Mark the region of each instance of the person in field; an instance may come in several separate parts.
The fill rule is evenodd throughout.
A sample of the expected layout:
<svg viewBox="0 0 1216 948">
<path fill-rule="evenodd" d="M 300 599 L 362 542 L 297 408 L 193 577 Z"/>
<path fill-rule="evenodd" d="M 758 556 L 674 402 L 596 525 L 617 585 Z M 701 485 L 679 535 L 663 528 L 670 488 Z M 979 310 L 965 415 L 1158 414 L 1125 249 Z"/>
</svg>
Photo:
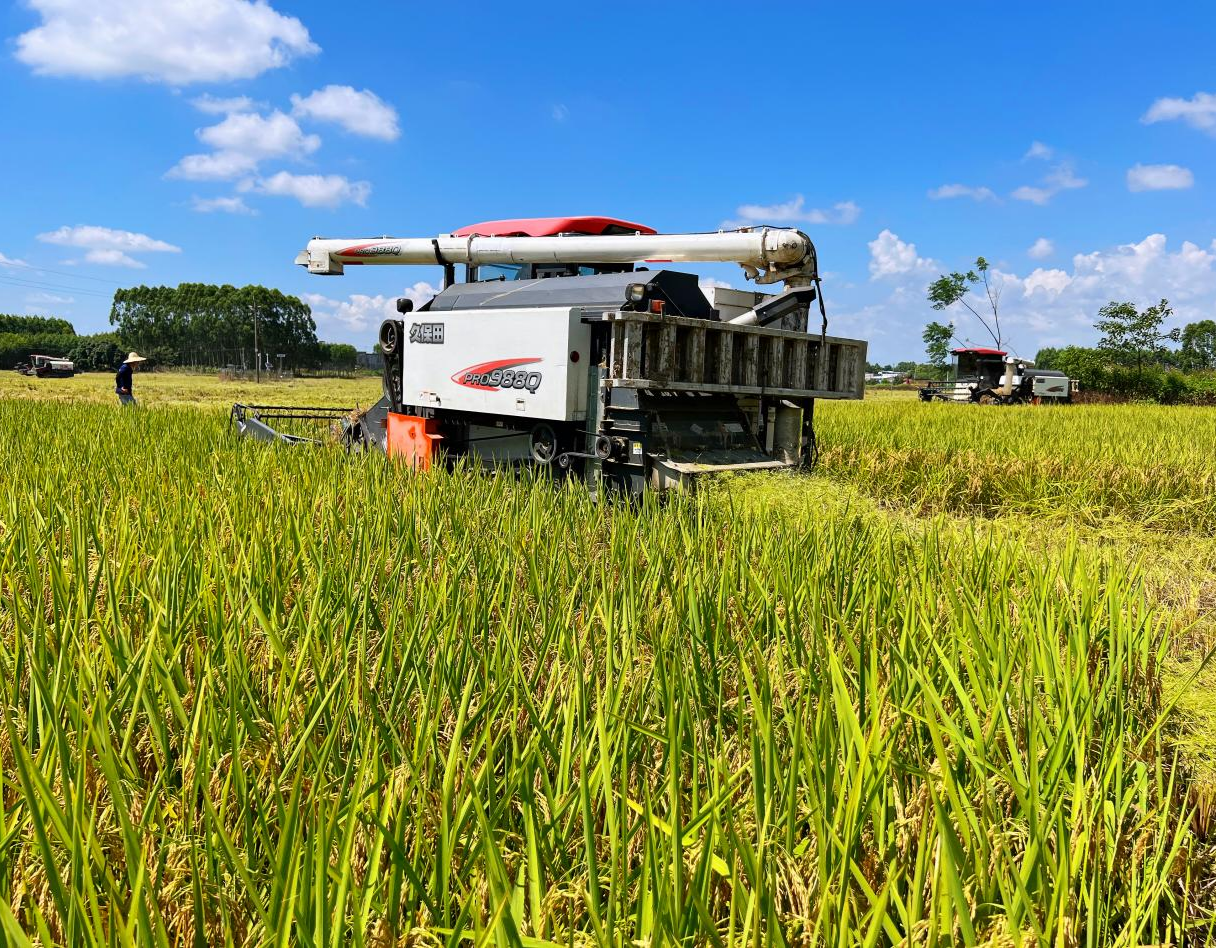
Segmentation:
<svg viewBox="0 0 1216 948">
<path fill-rule="evenodd" d="M 132 351 L 127 358 L 120 366 L 116 374 L 116 393 L 121 404 L 125 406 L 137 404 L 133 395 L 133 367 L 145 361 L 145 358 Z"/>
</svg>

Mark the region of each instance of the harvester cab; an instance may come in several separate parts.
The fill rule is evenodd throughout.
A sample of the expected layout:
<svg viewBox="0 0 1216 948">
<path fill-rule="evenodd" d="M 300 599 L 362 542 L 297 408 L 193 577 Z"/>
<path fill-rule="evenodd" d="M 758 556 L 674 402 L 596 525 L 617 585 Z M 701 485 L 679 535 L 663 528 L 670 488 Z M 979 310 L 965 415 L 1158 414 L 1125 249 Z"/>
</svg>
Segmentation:
<svg viewBox="0 0 1216 948">
<path fill-rule="evenodd" d="M 354 446 L 379 448 L 423 469 L 440 456 L 471 455 L 491 462 L 536 465 L 583 477 L 591 486 L 604 481 L 633 493 L 683 486 L 702 473 L 807 466 L 815 459 L 813 412 L 815 399 L 859 399 L 863 395 L 866 343 L 828 336 L 814 245 L 806 235 L 793 229 L 763 228 L 704 234 L 662 234 L 638 224 L 601 216 L 490 221 L 435 238 L 313 239 L 296 260 L 314 274 L 339 275 L 349 266 L 411 264 L 443 267 L 443 290 L 415 310 L 408 300 L 398 301 L 399 317 L 384 321 L 378 339 L 384 357 L 382 401 L 350 424 L 346 438 Z M 783 293 L 702 290 L 696 275 L 668 268 L 678 262 L 735 262 L 757 284 L 785 283 Z"/>
<path fill-rule="evenodd" d="M 1062 372 L 1035 368 L 1031 362 L 1016 357 L 1001 349 L 984 347 L 965 347 L 952 350 L 952 360 L 947 382 L 924 386 L 919 393 L 920 400 L 992 405 L 1009 404 L 1045 404 L 1070 402 L 1077 385 Z"/>
</svg>

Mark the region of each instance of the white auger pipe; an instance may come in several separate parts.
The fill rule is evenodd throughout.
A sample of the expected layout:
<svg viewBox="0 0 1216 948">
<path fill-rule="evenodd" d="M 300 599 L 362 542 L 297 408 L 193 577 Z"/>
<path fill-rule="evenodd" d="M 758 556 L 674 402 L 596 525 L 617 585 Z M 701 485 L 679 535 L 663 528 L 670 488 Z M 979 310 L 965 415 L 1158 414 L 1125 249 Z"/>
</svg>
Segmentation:
<svg viewBox="0 0 1216 948">
<path fill-rule="evenodd" d="M 813 249 L 809 237 L 795 229 L 760 228 L 755 230 L 700 234 L 684 234 L 523 237 L 440 236 L 435 238 L 312 239 L 295 260 L 314 274 L 341 274 L 345 265 L 400 265 L 546 263 L 624 264 L 650 260 L 668 262 L 734 262 L 751 271 L 768 270 L 773 280 L 812 274 Z"/>
</svg>

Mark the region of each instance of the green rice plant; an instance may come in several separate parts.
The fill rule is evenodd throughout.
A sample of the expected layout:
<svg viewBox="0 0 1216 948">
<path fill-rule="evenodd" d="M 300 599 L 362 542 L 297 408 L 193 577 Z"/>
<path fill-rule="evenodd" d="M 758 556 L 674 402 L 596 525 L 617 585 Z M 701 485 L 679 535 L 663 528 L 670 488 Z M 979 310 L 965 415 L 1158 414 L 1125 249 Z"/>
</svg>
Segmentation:
<svg viewBox="0 0 1216 948">
<path fill-rule="evenodd" d="M 1054 522 L 1076 521 L 1093 525 L 1112 517 L 1125 517 L 1153 529 L 1216 535 L 1216 414 L 1207 408 L 1174 406 L 1102 405 L 990 407 L 892 400 L 875 403 L 824 403 L 815 413 L 821 447 L 821 468 L 831 476 L 852 481 L 879 498 L 906 505 L 921 514 L 942 511 L 995 515 L 1020 512 Z"/>
<path fill-rule="evenodd" d="M 727 481 L 691 497 L 631 506 L 538 478 L 460 468 L 416 476 L 378 456 L 237 442 L 216 412 L 0 402 L 0 686 L 0 930 L 11 944 L 470 944 L 905 945 L 1202 943 L 1211 936 L 1212 879 L 1160 683 L 1171 627 L 1144 588 L 1139 567 L 1074 543 L 1048 558 L 997 532 L 932 520 L 909 526 L 801 479 Z M 757 501 L 755 483 L 784 489 L 782 504 Z"/>
</svg>

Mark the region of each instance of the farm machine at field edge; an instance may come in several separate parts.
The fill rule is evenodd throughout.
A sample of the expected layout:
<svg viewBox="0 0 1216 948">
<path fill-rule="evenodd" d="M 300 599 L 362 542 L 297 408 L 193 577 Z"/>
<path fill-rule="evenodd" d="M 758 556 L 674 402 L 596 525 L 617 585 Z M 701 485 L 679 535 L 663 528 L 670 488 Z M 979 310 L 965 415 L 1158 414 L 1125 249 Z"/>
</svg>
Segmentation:
<svg viewBox="0 0 1216 948">
<path fill-rule="evenodd" d="M 706 234 L 660 234 L 642 225 L 600 216 L 486 222 L 435 238 L 313 239 L 295 261 L 315 274 L 338 275 L 352 265 L 440 265 L 444 274 L 442 291 L 415 311 L 409 300 L 398 300 L 399 319 L 387 319 L 380 328 L 384 390 L 380 403 L 346 423 L 343 437 L 351 447 L 380 449 L 419 468 L 428 468 L 441 449 L 450 456 L 471 455 L 496 463 L 545 465 L 634 492 L 677 487 L 703 473 L 807 466 L 815 460 L 814 399 L 858 399 L 863 396 L 866 342 L 828 336 L 814 245 L 800 230 L 763 227 Z M 785 283 L 778 294 L 713 288 L 707 296 L 694 273 L 636 266 L 640 263 L 735 262 L 756 284 Z M 235 406 L 233 418 L 242 433 L 275 439 L 270 414 L 254 406 Z"/>
<path fill-rule="evenodd" d="M 74 376 L 75 372 L 74 363 L 67 359 L 43 354 L 31 354 L 29 362 L 17 365 L 15 369 L 19 374 L 41 378 L 69 378 Z"/>
<path fill-rule="evenodd" d="M 926 384 L 918 393 L 920 400 L 996 405 L 1019 404 L 1061 404 L 1070 402 L 1078 384 L 1060 371 L 1033 368 L 1029 362 L 1012 357 L 1004 350 L 984 346 L 952 349 L 952 363 L 947 382 Z"/>
</svg>

